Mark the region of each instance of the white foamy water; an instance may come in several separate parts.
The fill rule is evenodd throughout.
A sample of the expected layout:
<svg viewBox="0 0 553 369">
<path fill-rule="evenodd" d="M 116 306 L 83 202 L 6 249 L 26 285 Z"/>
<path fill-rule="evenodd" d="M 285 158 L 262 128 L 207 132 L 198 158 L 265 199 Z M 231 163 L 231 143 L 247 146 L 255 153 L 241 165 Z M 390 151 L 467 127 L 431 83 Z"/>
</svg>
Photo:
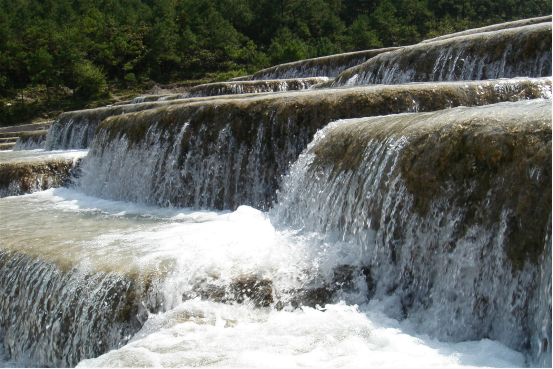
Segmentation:
<svg viewBox="0 0 553 369">
<path fill-rule="evenodd" d="M 188 209 L 158 208 L 89 197 L 73 189 L 60 188 L 22 196 L 0 199 L 0 249 L 16 251 L 52 261 L 62 269 L 75 268 L 112 271 L 139 278 L 153 273 L 162 277 L 158 287 L 163 296 L 163 312 L 150 315 L 145 324 L 129 343 L 95 359 L 83 360 L 78 366 L 87 367 L 215 366 L 228 367 L 319 366 L 323 367 L 362 366 L 397 367 L 448 367 L 471 366 L 518 367 L 526 365 L 524 356 L 497 342 L 485 340 L 475 342 L 441 343 L 426 336 L 418 336 L 411 327 L 409 320 L 399 321 L 388 316 L 399 316 L 400 303 L 392 298 L 382 301 L 366 301 L 366 286 L 361 278 L 356 281 L 356 288 L 335 293 L 333 302 L 322 307 L 295 307 L 289 303 L 295 291 L 332 284 L 332 269 L 342 265 L 358 265 L 357 245 L 347 243 L 327 244 L 315 233 L 301 235 L 274 226 L 266 213 L 244 206 L 233 212 L 195 211 Z M 269 281 L 274 299 L 267 306 L 259 307 L 246 298 L 243 304 L 217 302 L 202 296 L 201 290 L 207 286 L 226 289 L 241 278 Z M 29 229 L 29 218 L 34 226 Z M 12 361 L 3 365 L 16 365 Z"/>
<path fill-rule="evenodd" d="M 226 367 L 437 367 L 445 368 L 491 366 L 496 367 L 512 367 L 525 365 L 523 356 L 494 341 L 486 340 L 453 344 L 444 344 L 428 338 L 407 334 L 403 325 L 379 312 L 379 303 L 373 303 L 359 307 L 337 303 L 318 309 L 306 307 L 292 311 L 277 311 L 270 309 L 255 310 L 243 305 L 226 305 L 195 299 L 183 303 L 167 313 L 152 316 L 143 328 L 130 343 L 121 349 L 112 351 L 95 359 L 83 360 L 77 367 L 192 367 L 203 366 Z"/>
<path fill-rule="evenodd" d="M 71 158 L 75 159 L 82 158 L 87 155 L 89 149 L 82 150 L 50 151 L 46 151 L 42 149 L 32 150 L 14 151 L 12 150 L 0 151 L 0 163 L 5 163 L 28 162 L 42 160 Z"/>
</svg>

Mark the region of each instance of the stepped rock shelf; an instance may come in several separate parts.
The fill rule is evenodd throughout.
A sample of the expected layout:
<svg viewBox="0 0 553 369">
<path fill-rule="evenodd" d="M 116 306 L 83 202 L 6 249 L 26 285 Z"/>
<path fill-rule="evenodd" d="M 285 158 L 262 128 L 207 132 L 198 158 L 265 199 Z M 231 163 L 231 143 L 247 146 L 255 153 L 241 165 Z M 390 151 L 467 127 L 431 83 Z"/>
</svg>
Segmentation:
<svg viewBox="0 0 553 369">
<path fill-rule="evenodd" d="M 264 352 L 291 365 L 376 365 L 374 361 L 396 364 L 408 346 L 407 364 L 416 359 L 412 352 L 425 351 L 435 365 L 552 366 L 551 255 L 552 199 L 551 16 L 496 25 L 431 39 L 415 45 L 335 55 L 276 66 L 233 81 L 196 86 L 186 94 L 143 96 L 128 104 L 64 113 L 45 131 L 21 134 L 13 150 L 0 151 L 0 341 L 0 363 L 9 366 L 196 366 L 201 365 L 250 366 L 252 352 Z M 411 333 L 379 339 L 399 330 Z M 381 347 L 397 339 L 402 345 Z"/>
<path fill-rule="evenodd" d="M 479 83 L 465 82 L 435 84 L 430 83 L 396 86 L 376 86 L 272 95 L 256 95 L 242 99 L 199 101 L 163 108 L 144 110 L 137 113 L 113 116 L 104 120 L 96 130 L 96 135 L 83 168 L 82 187 L 86 193 L 115 200 L 132 201 L 163 206 L 189 206 L 223 210 L 248 205 L 267 210 L 275 200 L 281 178 L 311 140 L 316 131 L 332 121 L 340 119 L 415 111 L 432 111 L 460 105 L 471 106 L 551 95 L 551 79 L 529 80 L 525 79 Z M 140 164 L 142 172 L 136 173 L 135 166 Z"/>
</svg>

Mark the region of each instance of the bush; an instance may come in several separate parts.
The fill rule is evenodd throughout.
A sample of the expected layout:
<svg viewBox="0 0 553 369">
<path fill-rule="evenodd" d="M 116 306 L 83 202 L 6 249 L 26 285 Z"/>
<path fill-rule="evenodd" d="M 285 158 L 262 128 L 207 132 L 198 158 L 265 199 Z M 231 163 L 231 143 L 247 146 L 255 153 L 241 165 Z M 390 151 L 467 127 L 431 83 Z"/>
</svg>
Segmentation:
<svg viewBox="0 0 553 369">
<path fill-rule="evenodd" d="M 309 50 L 307 45 L 287 28 L 283 27 L 278 33 L 277 37 L 273 39 L 270 47 L 268 51 L 270 60 L 274 64 L 278 64 L 290 62 L 305 59 L 309 57 Z"/>
<path fill-rule="evenodd" d="M 105 77 L 99 68 L 98 68 L 91 62 L 85 59 L 77 62 L 72 65 L 72 76 L 74 88 L 82 98 L 86 99 L 102 93 L 107 86 Z"/>
</svg>

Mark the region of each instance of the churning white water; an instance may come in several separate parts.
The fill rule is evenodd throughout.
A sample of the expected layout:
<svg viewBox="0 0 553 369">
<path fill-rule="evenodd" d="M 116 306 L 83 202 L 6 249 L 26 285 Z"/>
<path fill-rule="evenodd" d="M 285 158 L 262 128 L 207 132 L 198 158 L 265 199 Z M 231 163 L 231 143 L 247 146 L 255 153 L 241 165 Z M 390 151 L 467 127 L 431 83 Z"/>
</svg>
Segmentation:
<svg viewBox="0 0 553 369">
<path fill-rule="evenodd" d="M 35 150 L 11 151 L 13 150 L 0 151 L 0 163 L 15 163 L 36 161 L 40 160 L 61 159 L 68 158 L 77 159 L 86 156 L 88 149 L 70 150 L 66 150 L 46 151 L 42 149 L 37 149 Z"/>
<path fill-rule="evenodd" d="M 160 276 L 155 285 L 163 305 L 159 313 L 150 315 L 140 331 L 126 344 L 97 358 L 80 361 L 79 367 L 209 366 L 228 367 L 318 366 L 441 367 L 477 366 L 518 367 L 525 365 L 525 356 L 492 340 L 454 343 L 442 343 L 427 336 L 416 335 L 408 319 L 399 322 L 401 303 L 393 298 L 367 301 L 367 286 L 364 278 L 356 277 L 348 289 L 334 286 L 333 300 L 322 306 L 309 307 L 292 303 L 300 292 L 340 283 L 333 280 L 333 272 L 342 265 L 359 266 L 358 247 L 351 243 L 328 244 L 318 233 L 296 233 L 280 226 L 265 213 L 243 205 L 233 212 L 195 211 L 189 209 L 161 208 L 107 200 L 87 196 L 74 189 L 60 188 L 27 195 L 0 199 L 1 251 L 15 251 L 52 262 L 62 270 L 79 269 L 87 272 L 112 271 L 137 279 L 145 279 L 152 275 Z M 236 281 L 253 279 L 267 283 L 273 297 L 261 304 L 249 298 L 249 284 L 243 283 L 244 289 L 236 291 Z M 201 297 L 216 288 L 235 294 L 245 293 L 241 303 Z M 33 365 L 23 360 L 19 362 L 3 362 L 4 366 Z M 34 228 L 29 229 L 30 218 Z"/>
<path fill-rule="evenodd" d="M 444 344 L 426 337 L 418 337 L 405 332 L 410 330 L 380 312 L 378 302 L 360 306 L 352 306 L 341 303 L 327 305 L 320 309 L 305 307 L 292 311 L 256 310 L 244 305 L 226 305 L 195 299 L 183 303 L 167 313 L 150 317 L 142 331 L 126 346 L 96 358 L 82 361 L 77 367 L 132 367 L 151 366 L 158 367 L 205 366 L 228 367 L 404 367 L 519 366 L 525 364 L 522 355 L 494 341 L 486 340 L 453 344 Z"/>
</svg>

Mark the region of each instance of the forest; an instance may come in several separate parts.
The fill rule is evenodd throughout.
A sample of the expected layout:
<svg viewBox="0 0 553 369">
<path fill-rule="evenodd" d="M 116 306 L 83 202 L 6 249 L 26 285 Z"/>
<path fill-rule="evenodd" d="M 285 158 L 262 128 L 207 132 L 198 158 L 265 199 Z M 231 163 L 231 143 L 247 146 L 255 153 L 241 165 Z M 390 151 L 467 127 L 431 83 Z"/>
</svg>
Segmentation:
<svg viewBox="0 0 553 369">
<path fill-rule="evenodd" d="M 6 101 L 21 96 L 20 112 L 25 113 L 24 92 L 41 87 L 46 93 L 44 104 L 51 104 L 51 94 L 62 86 L 68 91 L 67 97 L 80 104 L 106 94 L 115 88 L 131 88 L 147 81 L 162 83 L 200 79 L 210 76 L 215 80 L 223 80 L 280 63 L 350 51 L 412 44 L 431 37 L 495 23 L 551 14 L 551 0 L 0 0 L 0 119 L 3 126 L 26 118 Z"/>
</svg>

